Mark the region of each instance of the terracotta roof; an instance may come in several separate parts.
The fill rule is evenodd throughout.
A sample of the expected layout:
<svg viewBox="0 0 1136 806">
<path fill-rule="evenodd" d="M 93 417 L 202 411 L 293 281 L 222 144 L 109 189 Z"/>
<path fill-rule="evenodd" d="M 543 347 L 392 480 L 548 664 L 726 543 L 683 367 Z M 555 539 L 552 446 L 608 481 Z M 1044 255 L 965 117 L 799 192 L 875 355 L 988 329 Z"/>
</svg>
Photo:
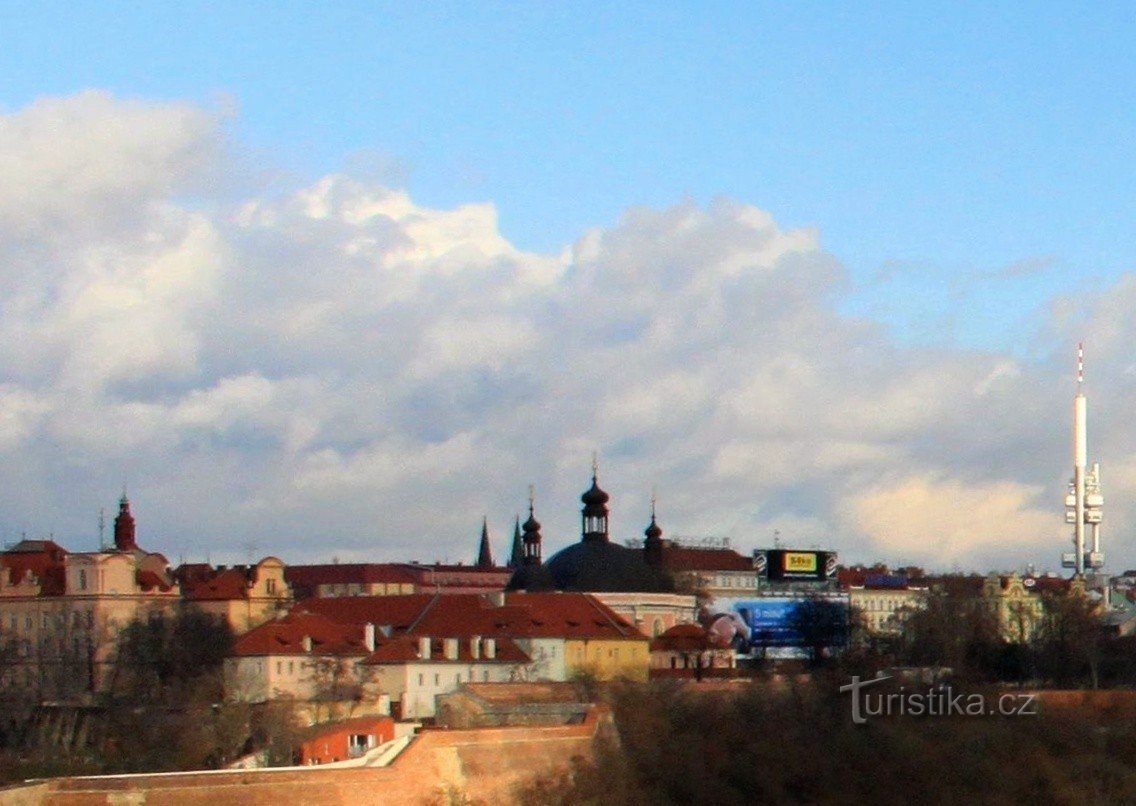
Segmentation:
<svg viewBox="0 0 1136 806">
<path fill-rule="evenodd" d="M 307 599 L 297 605 L 294 611 L 317 613 L 337 622 L 357 625 L 372 623 L 378 626 L 390 626 L 395 634 L 443 636 L 509 636 L 523 638 L 555 637 L 574 638 L 624 638 L 641 640 L 645 637 L 623 618 L 591 596 L 581 593 L 509 593 L 503 606 L 494 605 L 488 596 L 473 594 L 418 594 L 399 596 L 344 597 Z"/>
<path fill-rule="evenodd" d="M 1030 590 L 1044 593 L 1049 592 L 1064 592 L 1069 589 L 1071 580 L 1060 576 L 1033 576 L 1033 577 L 1023 577 L 1023 584 Z M 1026 581 L 1032 579 L 1032 584 Z"/>
<path fill-rule="evenodd" d="M 359 625 L 339 623 L 317 614 L 293 612 L 282 618 L 258 626 L 237 639 L 231 654 L 238 656 L 276 655 L 365 655 L 363 630 Z M 311 638 L 312 647 L 310 653 L 304 648 L 304 637 Z"/>
<path fill-rule="evenodd" d="M 40 596 L 58 596 L 64 594 L 66 585 L 65 565 L 67 551 L 51 540 L 24 540 L 0 553 L 0 568 L 5 570 L 8 584 L 19 584 L 30 572 L 40 584 Z"/>
<path fill-rule="evenodd" d="M 377 729 L 381 726 L 394 723 L 393 717 L 383 715 L 372 715 L 353 718 L 335 722 L 318 724 L 310 727 L 305 733 L 307 741 L 310 741 L 348 731 L 356 733 L 364 733 Z"/>
<path fill-rule="evenodd" d="M 671 544 L 664 544 L 663 555 L 663 566 L 672 571 L 754 571 L 753 560 L 732 549 L 693 548 Z"/>
<path fill-rule="evenodd" d="M 147 570 L 140 570 L 136 572 L 136 582 L 141 590 L 146 592 L 156 589 L 163 591 L 163 592 L 172 590 L 173 586 L 172 582 L 164 576 L 153 571 Z"/>
<path fill-rule="evenodd" d="M 495 652 L 493 658 L 487 658 L 482 648 L 477 659 L 473 657 L 470 640 L 466 638 L 457 640 L 457 657 L 452 659 L 445 657 L 445 638 L 430 637 L 430 658 L 421 658 L 419 637 L 400 636 L 392 638 L 378 637 L 375 651 L 368 656 L 364 663 L 372 665 L 400 664 L 411 662 L 448 663 L 460 663 L 466 665 L 473 663 L 493 663 L 522 664 L 530 662 L 531 658 L 511 640 L 505 637 L 494 638 Z"/>
<path fill-rule="evenodd" d="M 190 601 L 212 601 L 242 599 L 248 598 L 250 583 L 255 577 L 250 578 L 250 573 L 242 567 L 236 567 L 217 572 L 211 578 L 194 580 L 182 579 L 182 591 L 184 598 Z"/>
<path fill-rule="evenodd" d="M 292 565 L 285 568 L 285 578 L 288 582 L 305 586 L 336 584 L 403 583 L 414 583 L 419 576 L 408 570 L 407 566 L 399 564 L 367 564 L 338 564 Z"/>
<path fill-rule="evenodd" d="M 711 647 L 705 628 L 698 624 L 682 624 L 672 627 L 653 639 L 650 644 L 650 651 L 672 651 L 681 652 L 702 651 Z"/>
</svg>

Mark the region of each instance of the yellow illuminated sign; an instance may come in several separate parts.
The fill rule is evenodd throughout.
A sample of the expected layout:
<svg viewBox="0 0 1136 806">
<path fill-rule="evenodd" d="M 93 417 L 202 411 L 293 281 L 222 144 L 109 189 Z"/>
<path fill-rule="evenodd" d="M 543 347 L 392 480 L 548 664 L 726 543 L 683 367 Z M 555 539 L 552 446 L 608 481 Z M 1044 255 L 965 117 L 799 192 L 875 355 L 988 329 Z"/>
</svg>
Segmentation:
<svg viewBox="0 0 1136 806">
<path fill-rule="evenodd" d="M 817 554 L 813 553 L 799 552 L 786 552 L 783 556 L 783 570 L 789 572 L 807 572 L 812 573 L 817 571 Z"/>
</svg>

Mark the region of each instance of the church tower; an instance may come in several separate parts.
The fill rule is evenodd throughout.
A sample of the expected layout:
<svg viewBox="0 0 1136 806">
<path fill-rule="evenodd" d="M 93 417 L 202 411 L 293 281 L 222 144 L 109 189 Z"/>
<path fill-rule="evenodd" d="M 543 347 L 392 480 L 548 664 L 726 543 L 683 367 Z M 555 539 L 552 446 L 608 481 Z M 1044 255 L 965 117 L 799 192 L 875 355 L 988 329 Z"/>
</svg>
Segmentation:
<svg viewBox="0 0 1136 806">
<path fill-rule="evenodd" d="M 114 534 L 115 550 L 122 552 L 135 551 L 139 550 L 135 538 L 135 521 L 130 511 L 129 501 L 124 491 L 119 503 L 119 512 L 114 521 Z"/>
<path fill-rule="evenodd" d="M 662 531 L 656 520 L 656 501 L 652 495 L 651 506 L 651 522 L 645 530 L 644 551 L 645 560 L 650 565 L 657 568 L 662 567 L 663 557 L 663 550 Z"/>
<path fill-rule="evenodd" d="M 584 505 L 582 509 L 582 542 L 609 542 L 608 509 L 606 505 L 610 496 L 597 485 L 597 464 L 593 460 L 592 486 L 581 496 L 581 500 Z"/>
<path fill-rule="evenodd" d="M 534 518 L 534 510 L 533 495 L 530 488 L 529 509 L 529 517 L 522 526 L 523 559 L 523 565 L 528 566 L 540 566 L 542 561 L 542 538 L 540 532 L 541 524 Z"/>
</svg>

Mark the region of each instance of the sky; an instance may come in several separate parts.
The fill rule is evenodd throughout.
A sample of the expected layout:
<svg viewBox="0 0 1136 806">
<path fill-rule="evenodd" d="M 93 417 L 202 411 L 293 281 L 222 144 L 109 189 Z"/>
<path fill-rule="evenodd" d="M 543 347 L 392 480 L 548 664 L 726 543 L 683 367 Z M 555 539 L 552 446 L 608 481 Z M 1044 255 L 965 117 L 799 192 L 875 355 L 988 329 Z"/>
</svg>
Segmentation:
<svg viewBox="0 0 1136 806">
<path fill-rule="evenodd" d="M 1091 459 L 1102 463 L 1105 550 L 1114 571 L 1136 565 L 1136 431 L 1123 405 L 1136 380 L 1130 353 L 1136 292 L 1135 16 L 1126 4 L 339 3 L 0 3 L 0 484 L 0 541 L 51 535 L 74 551 L 98 545 L 98 518 L 127 488 L 145 547 L 185 560 L 244 561 L 271 553 L 289 561 L 472 561 L 484 515 L 500 557 L 533 487 L 547 554 L 576 540 L 593 454 L 611 501 L 615 540 L 641 539 L 653 495 L 667 536 L 727 536 L 741 551 L 782 543 L 836 548 L 844 559 L 969 569 L 1052 568 L 1070 540 L 1061 505 L 1069 474 L 1075 344 L 1085 342 Z"/>
</svg>

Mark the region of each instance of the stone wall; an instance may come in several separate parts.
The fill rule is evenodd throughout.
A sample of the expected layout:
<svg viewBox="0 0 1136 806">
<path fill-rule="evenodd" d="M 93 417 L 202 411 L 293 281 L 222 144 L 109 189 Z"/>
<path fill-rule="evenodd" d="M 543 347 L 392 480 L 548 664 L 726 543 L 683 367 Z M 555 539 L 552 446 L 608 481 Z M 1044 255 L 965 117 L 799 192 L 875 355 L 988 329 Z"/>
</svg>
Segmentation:
<svg viewBox="0 0 1136 806">
<path fill-rule="evenodd" d="M 238 803 L 249 806 L 301 803 L 319 806 L 338 804 L 441 804 L 450 802 L 451 794 L 461 793 L 470 803 L 499 804 L 513 802 L 516 787 L 536 776 L 567 767 L 575 757 L 591 758 L 598 739 L 613 730 L 610 712 L 601 707 L 591 711 L 582 724 L 551 727 L 462 730 L 433 729 L 422 732 L 390 766 L 346 769 L 295 768 L 259 770 L 61 778 L 0 791 L 0 806 L 40 803 L 50 806 L 83 806 L 160 803 L 164 806 L 215 806 L 219 803 Z"/>
</svg>

